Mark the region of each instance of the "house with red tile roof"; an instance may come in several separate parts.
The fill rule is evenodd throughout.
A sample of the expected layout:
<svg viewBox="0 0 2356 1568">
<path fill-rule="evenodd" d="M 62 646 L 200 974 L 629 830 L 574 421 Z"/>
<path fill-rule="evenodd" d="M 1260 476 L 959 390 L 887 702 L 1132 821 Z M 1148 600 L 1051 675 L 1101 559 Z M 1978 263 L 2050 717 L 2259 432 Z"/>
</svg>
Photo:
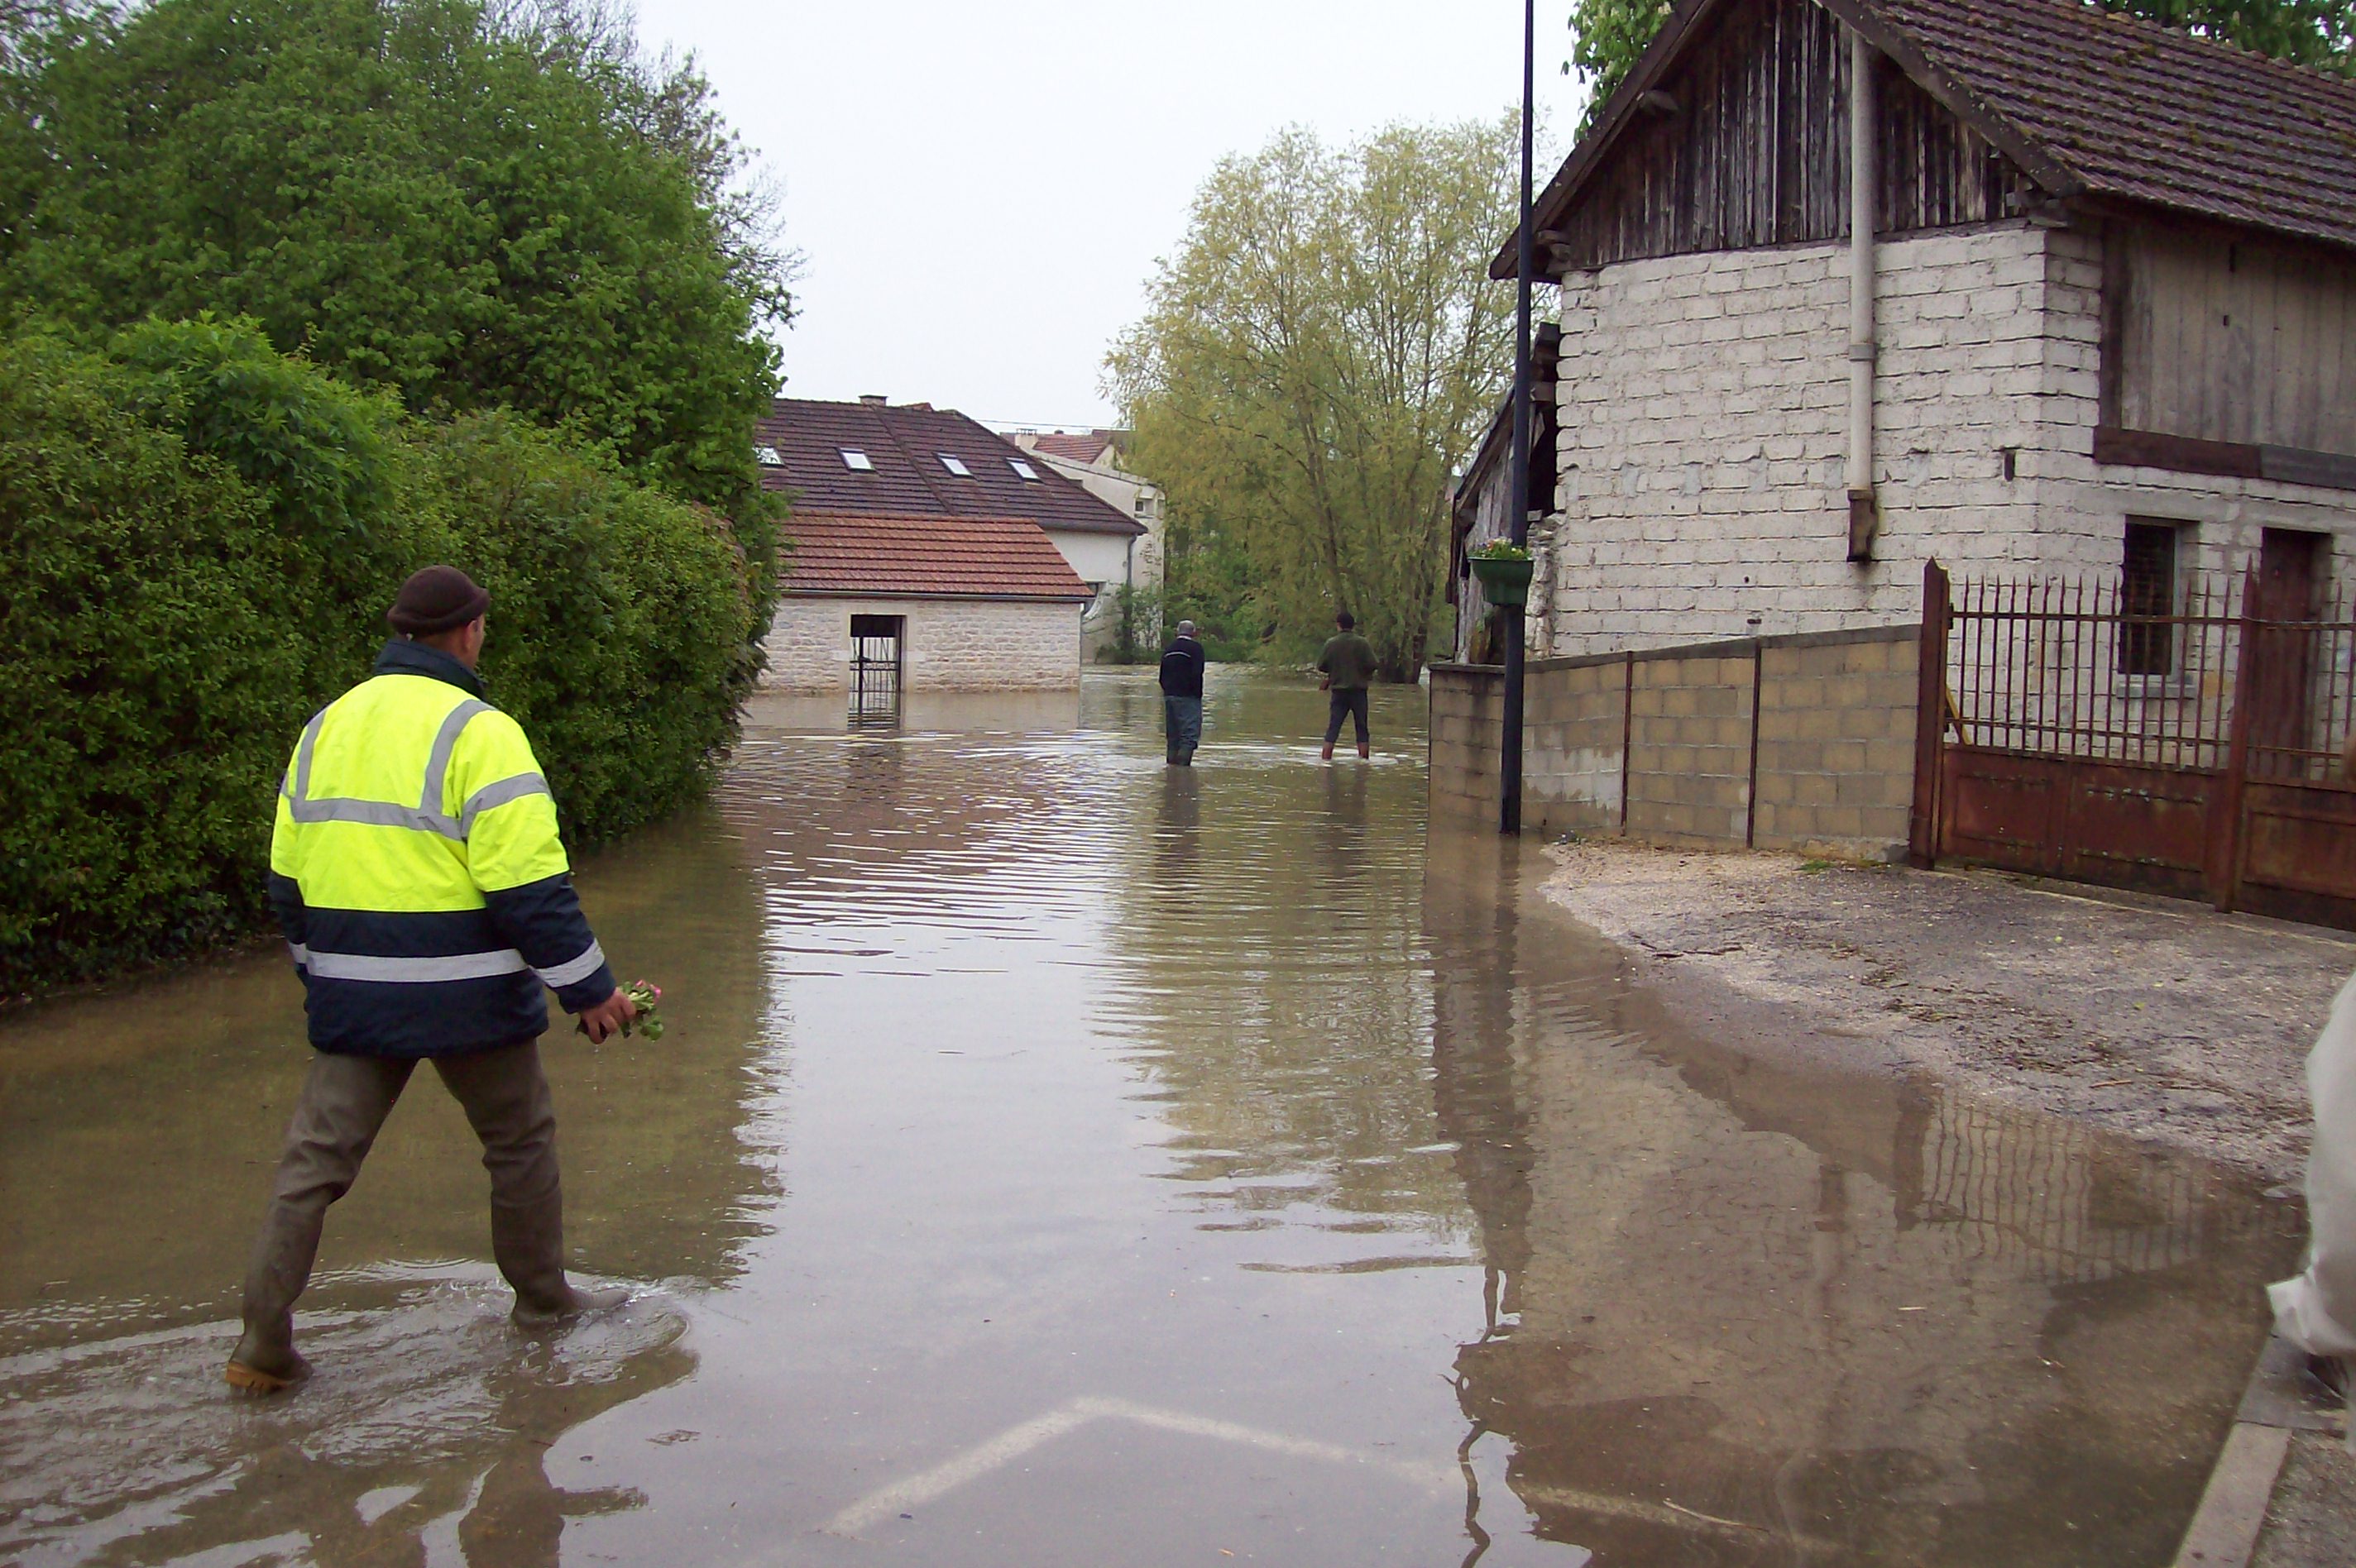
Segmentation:
<svg viewBox="0 0 2356 1568">
<path fill-rule="evenodd" d="M 846 694 L 856 711 L 894 709 L 903 692 L 1066 690 L 1078 686 L 1084 617 L 1126 581 L 1142 525 L 960 412 L 872 398 L 848 403 L 780 398 L 756 427 L 755 449 L 766 487 L 787 495 L 790 505 L 779 605 L 768 638 L 767 689 L 788 695 Z"/>
</svg>

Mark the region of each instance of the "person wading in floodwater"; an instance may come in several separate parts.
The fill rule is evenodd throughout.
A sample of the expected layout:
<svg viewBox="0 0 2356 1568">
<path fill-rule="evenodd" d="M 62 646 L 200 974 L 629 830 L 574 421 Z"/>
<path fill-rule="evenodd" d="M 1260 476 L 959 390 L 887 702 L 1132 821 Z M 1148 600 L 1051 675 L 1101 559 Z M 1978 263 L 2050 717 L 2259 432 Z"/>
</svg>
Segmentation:
<svg viewBox="0 0 2356 1568">
<path fill-rule="evenodd" d="M 1197 637 L 1195 624 L 1190 620 L 1180 621 L 1175 637 L 1161 660 L 1159 681 L 1163 695 L 1167 763 L 1188 767 L 1200 743 L 1205 652 Z"/>
<path fill-rule="evenodd" d="M 1361 759 L 1370 758 L 1368 687 L 1378 662 L 1369 641 L 1355 632 L 1355 619 L 1347 610 L 1336 614 L 1337 633 L 1324 644 L 1315 667 L 1323 674 L 1322 683 L 1329 691 L 1329 715 L 1322 753 L 1323 760 L 1330 762 L 1345 716 L 1354 721 L 1357 752 Z"/>
<path fill-rule="evenodd" d="M 516 1293 L 515 1321 L 539 1327 L 626 1300 L 625 1290 L 575 1290 L 565 1277 L 553 1111 L 536 1042 L 549 1023 L 541 987 L 552 987 L 594 1043 L 625 1029 L 637 1010 L 618 987 L 575 897 L 548 785 L 519 725 L 487 702 L 477 673 L 489 595 L 455 567 L 432 566 L 409 578 L 386 617 L 397 635 L 379 655 L 373 676 L 315 716 L 301 734 L 280 793 L 271 853 L 270 896 L 304 985 L 312 1061 L 298 1099 L 243 1290 L 243 1332 L 225 1371 L 231 1385 L 262 1394 L 282 1391 L 311 1371 L 294 1348 L 292 1307 L 308 1283 L 327 1208 L 344 1194 L 420 1060 L 430 1060 L 482 1143 L 490 1179 L 493 1259 Z"/>
</svg>

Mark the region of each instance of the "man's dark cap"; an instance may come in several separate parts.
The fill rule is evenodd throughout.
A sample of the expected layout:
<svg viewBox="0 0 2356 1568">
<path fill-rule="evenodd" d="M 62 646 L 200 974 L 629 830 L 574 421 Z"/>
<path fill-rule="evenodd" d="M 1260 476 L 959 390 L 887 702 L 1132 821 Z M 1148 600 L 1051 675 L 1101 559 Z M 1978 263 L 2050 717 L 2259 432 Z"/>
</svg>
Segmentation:
<svg viewBox="0 0 2356 1568">
<path fill-rule="evenodd" d="M 385 618 L 395 632 L 409 636 L 429 635 L 463 627 L 487 612 L 489 594 L 457 568 L 435 564 L 416 571 L 403 583 Z"/>
</svg>

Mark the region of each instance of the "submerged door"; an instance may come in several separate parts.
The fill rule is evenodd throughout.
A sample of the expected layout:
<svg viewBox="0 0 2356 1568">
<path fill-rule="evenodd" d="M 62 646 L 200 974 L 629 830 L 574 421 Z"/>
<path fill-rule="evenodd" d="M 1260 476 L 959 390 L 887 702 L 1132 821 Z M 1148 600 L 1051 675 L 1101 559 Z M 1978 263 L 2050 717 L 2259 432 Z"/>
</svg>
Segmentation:
<svg viewBox="0 0 2356 1568">
<path fill-rule="evenodd" d="M 855 724 L 896 722 L 900 706 L 905 617 L 855 613 L 851 618 L 851 720 Z"/>
</svg>

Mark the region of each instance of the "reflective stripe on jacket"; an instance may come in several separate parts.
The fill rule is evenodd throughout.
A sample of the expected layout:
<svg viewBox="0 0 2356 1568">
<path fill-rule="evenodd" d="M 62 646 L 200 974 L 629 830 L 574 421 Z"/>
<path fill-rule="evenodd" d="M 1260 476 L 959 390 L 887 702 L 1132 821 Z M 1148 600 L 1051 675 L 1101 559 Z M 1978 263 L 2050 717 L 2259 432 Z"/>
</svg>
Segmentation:
<svg viewBox="0 0 2356 1568">
<path fill-rule="evenodd" d="M 271 896 L 305 985 L 310 1041 L 324 1051 L 390 1056 L 435 1056 L 501 1045 L 537 1036 L 548 1027 L 543 983 L 573 1011 L 609 997 L 615 981 L 574 896 L 547 783 L 519 724 L 486 701 L 474 673 L 438 650 L 398 638 L 380 654 L 374 676 L 322 710 L 302 731 L 281 787 L 272 848 Z"/>
</svg>

